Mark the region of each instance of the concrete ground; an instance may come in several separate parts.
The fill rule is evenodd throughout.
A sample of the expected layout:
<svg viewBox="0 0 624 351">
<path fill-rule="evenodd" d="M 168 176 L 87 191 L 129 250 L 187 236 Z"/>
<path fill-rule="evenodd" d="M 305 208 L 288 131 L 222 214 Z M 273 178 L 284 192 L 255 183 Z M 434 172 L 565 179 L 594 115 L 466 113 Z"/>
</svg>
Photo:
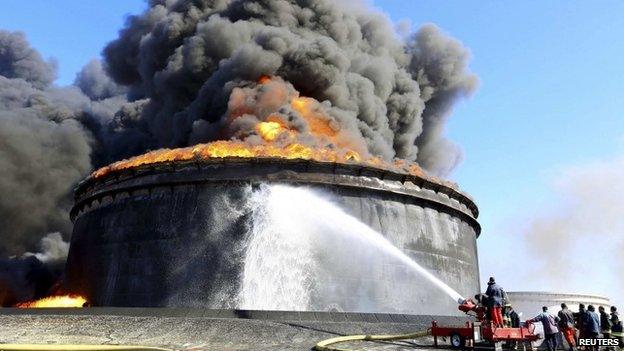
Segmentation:
<svg viewBox="0 0 624 351">
<path fill-rule="evenodd" d="M 0 344 L 20 343 L 53 344 L 93 344 L 110 345 L 125 344 L 162 347 L 177 350 L 310 350 L 318 341 L 340 335 L 363 334 L 395 334 L 406 333 L 426 329 L 434 318 L 441 324 L 461 325 L 466 319 L 459 317 L 441 317 L 386 314 L 337 313 L 214 310 L 190 309 L 125 308 L 87 308 L 83 309 L 0 309 Z M 424 338 L 415 341 L 407 342 L 378 343 L 366 342 L 341 344 L 339 346 L 370 350 L 398 350 L 431 349 L 432 339 Z"/>
</svg>

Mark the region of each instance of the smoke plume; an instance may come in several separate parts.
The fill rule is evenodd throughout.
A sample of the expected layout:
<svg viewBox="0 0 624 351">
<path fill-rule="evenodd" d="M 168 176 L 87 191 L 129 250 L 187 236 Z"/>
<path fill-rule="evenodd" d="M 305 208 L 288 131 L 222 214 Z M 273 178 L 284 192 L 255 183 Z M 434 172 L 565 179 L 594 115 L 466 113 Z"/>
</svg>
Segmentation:
<svg viewBox="0 0 624 351">
<path fill-rule="evenodd" d="M 4 272 L 1 295 L 17 297 L 32 295 L 34 290 L 44 290 L 45 282 L 55 281 L 47 278 L 40 281 L 38 288 L 29 288 L 27 282 L 40 273 L 48 277 L 58 271 L 46 266 L 63 260 L 58 255 L 66 254 L 66 250 L 57 251 L 54 257 L 50 256 L 52 248 L 62 238 L 59 233 L 44 240 L 44 253 L 24 256 L 29 250 L 35 250 L 42 237 L 50 232 L 61 232 L 67 237 L 71 232 L 71 223 L 68 216 L 68 211 L 71 205 L 71 188 L 92 169 L 93 148 L 97 146 L 96 133 L 100 126 L 112 119 L 122 100 L 118 98 L 104 101 L 93 101 L 76 87 L 58 88 L 50 85 L 56 73 L 54 65 L 44 61 L 39 54 L 28 45 L 23 34 L 0 31 L 0 194 L 0 236 L 4 242 L 0 249 L 0 257 L 22 257 L 0 261 L 0 271 Z M 6 272 L 11 272 L 13 284 L 6 283 Z"/>
<path fill-rule="evenodd" d="M 400 37 L 386 17 L 369 9 L 326 0 L 207 1 L 151 0 L 145 13 L 128 18 L 118 37 L 103 49 L 103 61 L 92 60 L 77 75 L 74 85 L 66 87 L 53 86 L 56 72 L 55 62 L 43 60 L 20 33 L 0 31 L 0 193 L 0 238 L 0 257 L 14 257 L 0 261 L 3 302 L 36 295 L 29 286 L 30 273 L 57 261 L 67 252 L 61 243 L 72 233 L 68 215 L 72 188 L 95 167 L 162 147 L 179 147 L 223 139 L 239 139 L 253 144 L 253 124 L 274 117 L 300 131 L 309 128 L 295 111 L 289 111 L 273 92 L 309 97 L 322 123 L 330 129 L 322 146 L 349 146 L 357 151 L 388 160 L 399 158 L 417 162 L 434 175 L 447 175 L 461 159 L 461 150 L 444 136 L 444 126 L 457 99 L 472 94 L 478 79 L 467 69 L 468 50 L 430 23 L 405 39 Z M 271 83 L 261 87 L 259 79 L 271 76 Z M 43 252 L 32 254 L 41 243 Z"/>
<path fill-rule="evenodd" d="M 39 246 L 40 252 L 34 253 L 26 253 L 20 257 L 0 258 L 0 306 L 11 306 L 17 303 L 47 296 L 59 287 L 59 279 L 62 275 L 69 246 L 63 239 L 60 233 L 50 233 L 41 239 Z"/>
<path fill-rule="evenodd" d="M 22 33 L 12 33 L 4 31 L 0 31 L 0 76 L 11 79 L 12 78 L 22 79 L 37 88 L 43 88 L 48 86 L 55 78 L 55 64 L 52 62 L 45 62 L 42 58 L 39 53 L 30 47 Z"/>
<path fill-rule="evenodd" d="M 179 147 L 222 138 L 221 128 L 226 121 L 229 98 L 235 88 L 253 87 L 261 76 L 278 76 L 293 86 L 299 94 L 327 104 L 340 132 L 365 145 L 370 154 L 387 159 L 400 158 L 418 162 L 428 170 L 439 175 L 448 174 L 462 157 L 459 148 L 443 136 L 445 122 L 457 98 L 472 94 L 477 78 L 467 70 L 468 52 L 459 42 L 444 35 L 434 25 L 426 25 L 406 41 L 399 39 L 386 17 L 369 11 L 347 11 L 346 7 L 322 0 L 296 1 L 152 1 L 149 9 L 141 15 L 130 17 L 119 38 L 104 48 L 105 66 L 116 83 L 130 86 L 130 95 L 142 101 L 139 109 L 133 109 L 130 116 L 118 120 L 115 130 L 128 136 L 119 142 L 132 152 L 163 147 Z M 129 156 L 121 150 L 117 157 Z"/>
<path fill-rule="evenodd" d="M 585 292 L 608 296 L 623 304 L 621 294 L 624 284 L 621 275 L 624 270 L 624 238 L 622 234 L 624 230 L 624 158 L 595 163 L 565 170 L 558 175 L 555 185 L 557 192 L 556 206 L 552 209 L 544 211 L 530 220 L 523 233 L 527 247 L 539 265 L 539 270 L 531 275 L 531 281 L 543 284 L 547 289 Z M 547 277 L 548 281 L 539 277 Z"/>
</svg>

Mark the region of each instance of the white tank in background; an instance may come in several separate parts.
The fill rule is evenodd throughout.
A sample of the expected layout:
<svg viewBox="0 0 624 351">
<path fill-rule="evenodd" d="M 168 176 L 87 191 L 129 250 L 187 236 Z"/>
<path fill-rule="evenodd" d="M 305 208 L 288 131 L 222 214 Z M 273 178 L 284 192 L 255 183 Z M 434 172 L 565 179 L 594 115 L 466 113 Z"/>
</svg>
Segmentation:
<svg viewBox="0 0 624 351">
<path fill-rule="evenodd" d="M 507 292 L 509 301 L 516 312 L 520 314 L 520 318 L 522 321 L 533 318 L 542 312 L 542 307 L 547 305 L 549 314 L 556 316 L 561 307 L 561 303 L 565 303 L 571 311 L 578 312 L 578 308 L 581 303 L 586 306 L 591 305 L 595 307 L 597 312 L 599 306 L 604 306 L 608 311 L 610 307 L 610 300 L 608 297 L 584 294 L 545 292 L 524 291 Z M 542 344 L 543 340 L 543 328 L 541 323 L 535 323 L 535 333 L 542 335 L 542 338 L 533 344 L 540 349 L 544 348 Z M 560 349 L 563 341 L 560 334 L 558 340 Z"/>
<path fill-rule="evenodd" d="M 522 320 L 529 319 L 534 317 L 541 313 L 543 306 L 547 306 L 551 314 L 556 315 L 560 308 L 561 303 L 566 303 L 570 310 L 577 313 L 579 304 L 594 305 L 597 311 L 599 306 L 603 306 L 608 310 L 610 306 L 610 301 L 608 297 L 594 295 L 567 293 L 546 292 L 524 291 L 518 291 L 516 292 L 507 292 L 508 298 L 513 307 L 517 313 L 522 313 Z"/>
</svg>

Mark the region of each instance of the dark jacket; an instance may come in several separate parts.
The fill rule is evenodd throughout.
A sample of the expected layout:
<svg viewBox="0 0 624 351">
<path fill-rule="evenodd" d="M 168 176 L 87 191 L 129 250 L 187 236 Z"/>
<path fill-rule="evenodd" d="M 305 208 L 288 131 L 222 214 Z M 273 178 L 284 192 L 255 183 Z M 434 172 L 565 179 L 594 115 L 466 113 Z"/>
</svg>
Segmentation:
<svg viewBox="0 0 624 351">
<path fill-rule="evenodd" d="M 583 309 L 578 312 L 579 313 L 574 313 L 575 320 L 576 324 L 576 328 L 583 332 L 585 331 L 585 327 L 584 326 L 587 310 Z"/>
<path fill-rule="evenodd" d="M 548 313 L 546 312 L 542 312 L 541 314 L 530 320 L 533 322 L 541 322 L 543 326 L 544 332 L 544 333 L 549 335 L 551 334 L 555 334 L 559 332 L 559 330 L 557 326 L 557 319 Z"/>
<path fill-rule="evenodd" d="M 610 332 L 612 324 L 610 317 L 605 311 L 601 311 L 600 314 L 600 321 L 601 331 L 606 332 Z"/>
<path fill-rule="evenodd" d="M 489 284 L 485 294 L 485 296 L 486 294 L 489 300 L 489 305 L 492 307 L 501 307 L 503 304 L 503 298 L 504 294 L 503 290 L 500 286 L 495 283 L 493 284 Z"/>
<path fill-rule="evenodd" d="M 574 327 L 574 318 L 573 314 L 570 310 L 566 308 L 567 309 L 563 309 L 558 312 L 559 322 L 559 326 L 563 328 L 570 328 Z"/>
<path fill-rule="evenodd" d="M 596 333 L 596 334 L 600 333 L 600 318 L 597 313 L 591 311 L 587 311 L 584 315 L 583 322 L 583 327 L 585 332 L 590 333 Z"/>
<path fill-rule="evenodd" d="M 622 333 L 624 328 L 623 329 L 622 321 L 620 320 L 618 315 L 617 314 L 614 316 L 612 316 L 612 333 Z"/>
<path fill-rule="evenodd" d="M 512 310 L 509 314 L 510 319 L 511 323 L 511 327 L 516 328 L 520 327 L 520 319 L 518 314 L 517 314 L 515 310 Z"/>
<path fill-rule="evenodd" d="M 611 312 L 610 315 L 611 324 L 614 325 L 619 321 L 619 314 L 616 310 L 615 312 Z"/>
</svg>

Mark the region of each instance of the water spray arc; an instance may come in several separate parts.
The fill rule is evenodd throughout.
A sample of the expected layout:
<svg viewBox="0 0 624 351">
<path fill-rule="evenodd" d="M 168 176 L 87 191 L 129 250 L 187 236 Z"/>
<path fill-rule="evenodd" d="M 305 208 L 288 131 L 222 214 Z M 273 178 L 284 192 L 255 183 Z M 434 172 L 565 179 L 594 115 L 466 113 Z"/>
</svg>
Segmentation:
<svg viewBox="0 0 624 351">
<path fill-rule="evenodd" d="M 330 277 L 335 260 L 316 259 L 312 256 L 327 255 L 350 256 L 355 262 L 354 267 L 363 267 L 371 257 L 383 255 L 389 259 L 400 262 L 449 296 L 454 301 L 460 303 L 465 299 L 457 291 L 432 274 L 394 245 L 382 235 L 346 212 L 319 193 L 310 189 L 285 185 L 262 185 L 253 197 L 254 209 L 254 228 L 248 246 L 243 277 L 241 296 L 243 308 L 250 306 L 259 306 L 264 309 L 293 309 L 297 310 L 327 307 L 310 305 L 313 301 L 312 293 Z M 358 248 L 364 248 L 366 255 L 352 254 Z M 339 247 L 335 245 L 339 242 L 349 244 Z M 362 271 L 357 274 L 367 275 L 367 271 Z"/>
</svg>

